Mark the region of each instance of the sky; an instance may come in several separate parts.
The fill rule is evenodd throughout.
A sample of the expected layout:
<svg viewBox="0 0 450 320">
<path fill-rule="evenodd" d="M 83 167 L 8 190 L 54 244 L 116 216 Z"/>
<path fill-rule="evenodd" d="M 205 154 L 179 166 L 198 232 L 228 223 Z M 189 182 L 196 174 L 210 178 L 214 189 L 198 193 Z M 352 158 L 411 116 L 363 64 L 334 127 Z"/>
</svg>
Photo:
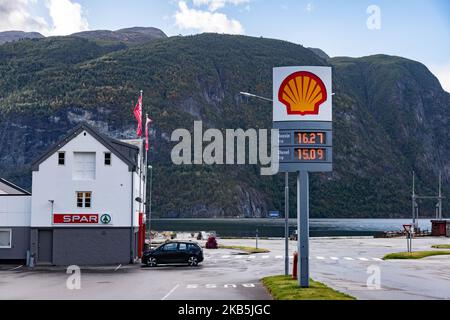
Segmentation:
<svg viewBox="0 0 450 320">
<path fill-rule="evenodd" d="M 99 0 L 0 0 L 0 31 L 11 30 L 37 31 L 47 36 L 56 35 L 65 35 L 80 31 L 104 29 L 111 30 L 134 26 L 157 27 L 170 36 L 195 34 L 205 32 L 215 32 L 281 39 L 306 46 L 320 48 L 331 56 L 349 56 L 356 57 L 382 53 L 401 56 L 422 62 L 436 75 L 445 89 L 450 92 L 450 0 L 260 0 L 129 0 L 125 1 Z"/>
</svg>

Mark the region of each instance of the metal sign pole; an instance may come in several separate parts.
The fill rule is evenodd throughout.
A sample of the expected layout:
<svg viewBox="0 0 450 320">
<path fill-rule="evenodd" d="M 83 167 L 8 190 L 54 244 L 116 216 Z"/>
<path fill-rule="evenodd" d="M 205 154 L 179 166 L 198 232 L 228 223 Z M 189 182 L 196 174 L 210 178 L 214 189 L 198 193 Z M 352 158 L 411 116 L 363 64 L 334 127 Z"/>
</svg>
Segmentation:
<svg viewBox="0 0 450 320">
<path fill-rule="evenodd" d="M 300 259 L 298 266 L 298 274 L 300 275 L 298 278 L 299 286 L 305 288 L 309 288 L 309 173 L 306 171 L 302 171 L 298 173 L 297 184 L 297 205 L 298 235 L 298 251 Z"/>
<path fill-rule="evenodd" d="M 289 274 L 289 174 L 287 171 L 285 174 L 285 275 L 288 276 Z"/>
</svg>

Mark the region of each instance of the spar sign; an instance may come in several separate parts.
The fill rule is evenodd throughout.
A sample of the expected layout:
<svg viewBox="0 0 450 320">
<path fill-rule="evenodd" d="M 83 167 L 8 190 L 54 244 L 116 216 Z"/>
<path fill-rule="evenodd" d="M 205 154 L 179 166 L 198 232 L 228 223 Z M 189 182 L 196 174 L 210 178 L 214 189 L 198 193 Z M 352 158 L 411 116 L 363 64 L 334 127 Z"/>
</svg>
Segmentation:
<svg viewBox="0 0 450 320">
<path fill-rule="evenodd" d="M 332 80 L 330 67 L 282 67 L 273 69 L 273 93 L 274 97 L 273 116 L 274 128 L 279 130 L 279 159 L 281 172 L 323 172 L 332 171 Z"/>
<path fill-rule="evenodd" d="M 111 224 L 112 219 L 109 214 L 104 214 L 100 216 L 99 214 L 60 214 L 58 213 L 53 215 L 53 224 L 56 225 L 96 225 L 100 224 L 107 225 Z"/>
</svg>

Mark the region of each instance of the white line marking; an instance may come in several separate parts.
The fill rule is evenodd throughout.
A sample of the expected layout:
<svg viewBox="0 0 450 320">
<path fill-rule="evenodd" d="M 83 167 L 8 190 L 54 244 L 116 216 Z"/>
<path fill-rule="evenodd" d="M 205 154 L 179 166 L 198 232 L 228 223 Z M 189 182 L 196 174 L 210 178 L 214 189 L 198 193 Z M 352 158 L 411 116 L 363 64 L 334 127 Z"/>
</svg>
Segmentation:
<svg viewBox="0 0 450 320">
<path fill-rule="evenodd" d="M 325 258 L 321 256 L 317 256 L 316 259 L 319 260 L 324 260 Z"/>
<path fill-rule="evenodd" d="M 268 259 L 271 257 L 268 255 L 264 255 L 266 256 L 262 256 L 262 259 Z"/>
<path fill-rule="evenodd" d="M 330 257 L 330 259 L 336 261 L 340 259 L 337 257 Z"/>
<path fill-rule="evenodd" d="M 283 259 L 283 256 L 279 255 L 274 258 L 278 259 Z"/>
<path fill-rule="evenodd" d="M 372 260 L 377 261 L 384 261 L 380 258 L 372 258 Z"/>
<path fill-rule="evenodd" d="M 19 266 L 9 270 L 10 271 L 11 271 L 17 270 L 23 267 L 23 265 L 21 265 Z"/>
<path fill-rule="evenodd" d="M 348 261 L 354 261 L 354 259 L 350 257 L 345 257 L 344 259 Z"/>
<path fill-rule="evenodd" d="M 114 271 L 116 272 L 117 271 L 122 267 L 122 264 L 119 264 L 115 269 Z"/>
<path fill-rule="evenodd" d="M 235 255 L 235 259 L 241 259 L 245 256 L 241 255 L 237 255 L 236 257 Z"/>
<path fill-rule="evenodd" d="M 361 257 L 357 259 L 361 260 L 359 261 L 370 261 L 366 258 Z"/>
<path fill-rule="evenodd" d="M 256 256 L 254 255 L 252 255 L 247 258 L 249 259 L 256 259 Z"/>
<path fill-rule="evenodd" d="M 179 284 L 178 284 L 171 290 L 170 291 L 166 296 L 165 296 L 160 300 L 164 300 L 168 298 L 179 286 Z"/>
<path fill-rule="evenodd" d="M 221 257 L 224 259 L 227 259 L 231 257 L 229 255 L 225 255 Z"/>
</svg>

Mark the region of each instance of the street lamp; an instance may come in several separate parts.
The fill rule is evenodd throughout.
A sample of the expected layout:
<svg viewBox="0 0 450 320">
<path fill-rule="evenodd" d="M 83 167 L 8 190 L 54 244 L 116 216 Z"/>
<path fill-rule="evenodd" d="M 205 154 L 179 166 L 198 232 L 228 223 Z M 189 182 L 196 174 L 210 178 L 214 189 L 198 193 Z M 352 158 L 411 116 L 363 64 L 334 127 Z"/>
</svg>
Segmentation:
<svg viewBox="0 0 450 320">
<path fill-rule="evenodd" d="M 288 276 L 289 274 L 289 174 L 287 171 L 285 174 L 285 275 Z M 255 98 L 270 102 L 274 101 L 271 99 L 260 96 L 246 92 L 240 92 L 241 95 L 252 98 Z"/>
</svg>

